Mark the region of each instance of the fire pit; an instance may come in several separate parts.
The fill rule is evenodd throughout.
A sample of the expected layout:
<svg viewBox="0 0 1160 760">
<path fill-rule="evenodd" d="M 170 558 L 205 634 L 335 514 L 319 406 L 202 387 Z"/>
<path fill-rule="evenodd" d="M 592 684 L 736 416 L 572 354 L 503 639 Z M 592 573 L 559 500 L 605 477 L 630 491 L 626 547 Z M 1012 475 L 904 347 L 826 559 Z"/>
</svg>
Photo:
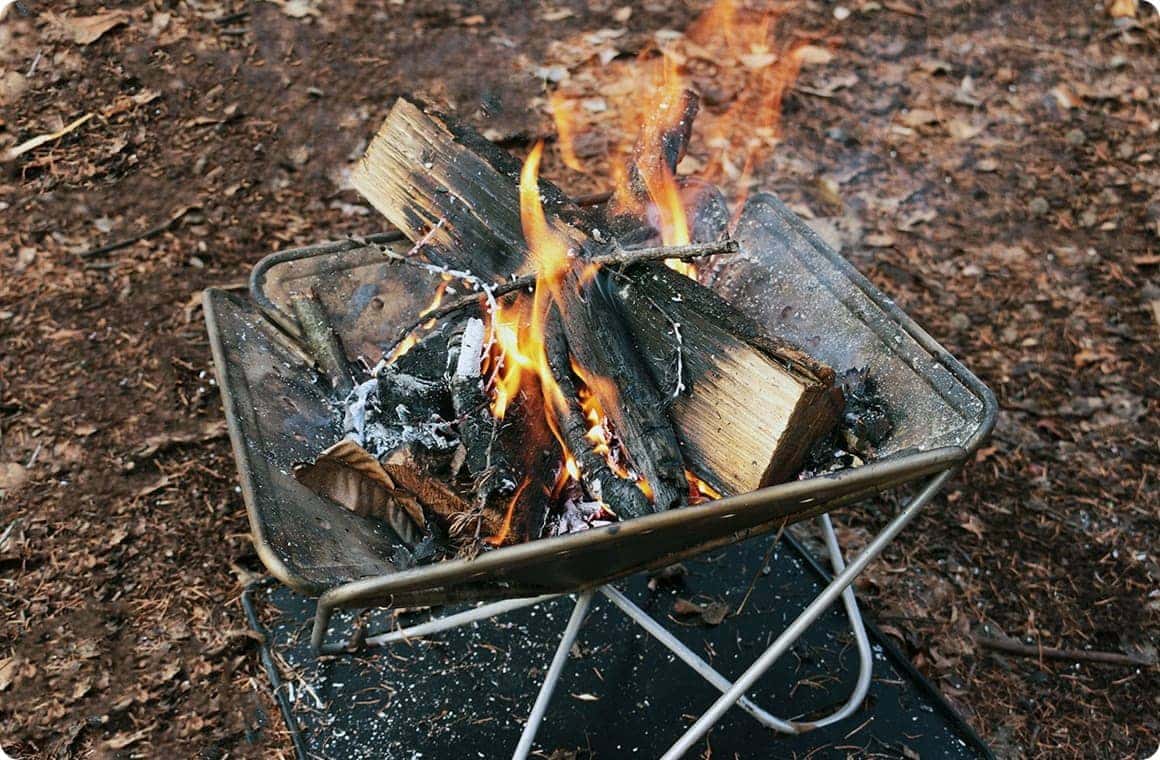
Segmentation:
<svg viewBox="0 0 1160 760">
<path fill-rule="evenodd" d="M 621 259 L 632 251 L 583 247 L 602 240 L 558 192 L 539 184 L 525 164 L 518 205 L 511 157 L 402 100 L 371 147 L 364 190 L 405 234 L 305 248 L 266 257 L 254 271 L 248 300 L 223 291 L 207 290 L 205 314 L 256 548 L 269 572 L 301 593 L 319 594 L 313 644 L 321 648 L 334 608 L 529 599 L 593 589 L 630 574 L 777 529 L 926 476 L 934 476 L 912 501 L 847 569 L 825 522 L 837 578 L 755 666 L 755 678 L 833 601 L 980 444 L 995 423 L 991 392 L 768 193 L 752 195 L 738 212 L 719 256 L 702 278 L 706 288 L 661 265 Z M 382 520 L 367 518 L 319 483 L 328 468 L 379 467 L 376 459 L 346 437 L 370 445 L 352 366 L 387 353 L 380 372 L 433 314 L 451 312 L 430 299 L 445 288 L 448 271 L 484 286 L 467 300 L 488 301 L 489 346 L 527 353 L 523 332 L 507 348 L 497 293 L 519 295 L 534 286 L 533 324 L 542 361 L 528 361 L 542 388 L 561 382 L 565 401 L 527 414 L 513 450 L 525 454 L 521 474 L 508 480 L 505 518 L 483 531 L 488 508 L 485 494 L 475 515 L 473 551 L 425 564 L 411 534 L 442 496 L 458 499 L 451 487 L 427 479 L 404 490 L 412 498 L 408 515 L 397 507 Z M 888 424 L 877 431 L 872 462 L 848 457 L 842 466 L 783 483 L 800 467 L 807 445 L 834 423 L 833 378 L 860 372 L 872 377 Z M 616 387 L 601 396 L 606 379 L 633 388 L 633 372 L 668 377 L 645 360 L 636 370 L 613 360 L 628 353 L 608 327 L 590 319 L 602 266 L 619 266 L 624 320 L 642 345 L 651 334 L 674 336 L 702 353 L 677 353 L 674 391 L 668 400 L 634 394 L 621 405 Z M 585 430 L 566 432 L 577 394 L 567 383 L 582 380 L 623 438 L 631 467 L 617 476 L 594 453 L 578 454 L 569 469 L 558 458 L 580 448 Z M 541 528 L 526 529 L 512 544 L 512 526 L 570 477 L 575 490 L 621 521 L 541 538 Z M 691 194 L 692 226 L 709 228 L 702 238 L 721 240 L 731 214 L 712 194 Z M 449 355 L 453 387 L 465 364 L 476 369 L 466 377 L 479 389 L 481 320 L 461 332 L 460 353 Z M 702 720 L 713 722 L 746 688 L 746 677 L 731 686 L 721 675 L 705 675 L 726 694 Z M 653 130 L 661 161 L 671 166 L 680 158 L 680 130 Z M 538 247 L 573 234 L 573 243 L 588 253 L 554 262 Z M 489 411 L 481 418 L 494 427 L 504 414 L 499 388 L 513 373 L 495 370 Z M 649 416 L 668 403 L 673 443 L 656 442 Z M 559 655 L 529 724 L 525 753 L 563 660 Z M 456 407 L 469 468 L 471 410 L 480 411 L 482 402 Z M 634 225 L 609 214 L 611 237 L 634 240 Z M 778 730 L 805 730 L 808 726 L 778 721 L 757 707 L 741 705 Z M 574 637 L 592 593 L 583 594 L 560 650 Z M 718 491 L 726 496 L 684 506 L 686 478 L 696 495 Z M 659 638 L 639 612 L 608 588 L 605 594 Z M 568 345 L 553 361 L 550 320 Z M 414 265 L 414 253 L 425 245 L 440 265 Z M 650 154 L 638 154 L 634 168 L 646 176 Z M 391 472 L 396 481 L 419 471 L 410 464 Z M 514 259 L 482 258 L 480 253 L 523 252 Z M 696 669 L 696 655 L 679 651 L 679 643 L 667 643 Z M 450 360 L 476 345 L 471 362 Z M 783 415 L 776 425 L 765 424 L 771 415 Z"/>
</svg>

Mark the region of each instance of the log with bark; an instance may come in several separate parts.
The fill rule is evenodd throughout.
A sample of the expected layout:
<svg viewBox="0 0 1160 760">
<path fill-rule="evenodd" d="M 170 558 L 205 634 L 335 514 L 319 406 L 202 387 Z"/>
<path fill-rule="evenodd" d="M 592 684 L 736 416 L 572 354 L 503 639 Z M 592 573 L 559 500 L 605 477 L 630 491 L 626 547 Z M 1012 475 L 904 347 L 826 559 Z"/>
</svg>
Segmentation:
<svg viewBox="0 0 1160 760">
<path fill-rule="evenodd" d="M 644 475 L 655 493 L 649 509 L 666 508 L 682 503 L 685 464 L 723 491 L 742 492 L 792 476 L 812 437 L 832 426 L 841 403 L 832 391 L 833 373 L 794 348 L 771 340 L 711 291 L 658 265 L 617 270 L 610 265 L 581 283 L 576 267 L 565 277 L 559 320 L 570 357 L 598 379 L 591 387 L 615 427 L 634 470 Z M 521 223 L 518 184 L 520 165 L 516 159 L 447 117 L 403 99 L 398 101 L 353 176 L 355 185 L 372 204 L 413 240 L 430 239 L 422 252 L 434 261 L 498 284 L 533 269 Z M 578 259 L 593 259 L 608 251 L 610 231 L 600 218 L 577 207 L 548 182 L 539 182 L 548 224 Z M 636 508 L 627 502 L 609 505 L 627 518 Z"/>
</svg>

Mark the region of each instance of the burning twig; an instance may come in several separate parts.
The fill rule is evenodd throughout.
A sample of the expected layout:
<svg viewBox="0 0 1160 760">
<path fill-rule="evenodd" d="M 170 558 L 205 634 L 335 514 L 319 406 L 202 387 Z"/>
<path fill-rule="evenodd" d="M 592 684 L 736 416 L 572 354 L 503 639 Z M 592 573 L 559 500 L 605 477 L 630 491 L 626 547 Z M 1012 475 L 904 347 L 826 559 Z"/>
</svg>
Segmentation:
<svg viewBox="0 0 1160 760">
<path fill-rule="evenodd" d="M 614 267 L 672 259 L 683 260 L 718 255 L 738 253 L 739 247 L 735 240 L 725 240 L 677 246 L 661 246 L 626 249 L 614 243 L 611 251 L 595 256 L 585 262 L 602 267 Z M 529 290 L 535 286 L 538 273 L 531 273 L 500 284 L 488 285 L 483 294 L 472 293 L 450 301 L 432 310 L 427 310 L 415 320 L 398 331 L 384 352 L 384 356 L 389 356 L 406 336 L 433 320 L 441 319 L 463 309 L 479 305 L 481 297 L 487 299 L 490 310 L 494 312 L 493 301 L 518 291 Z M 391 252 L 390 258 L 426 268 L 435 266 L 423 264 Z M 436 267 L 428 271 L 457 276 L 458 272 Z"/>
</svg>

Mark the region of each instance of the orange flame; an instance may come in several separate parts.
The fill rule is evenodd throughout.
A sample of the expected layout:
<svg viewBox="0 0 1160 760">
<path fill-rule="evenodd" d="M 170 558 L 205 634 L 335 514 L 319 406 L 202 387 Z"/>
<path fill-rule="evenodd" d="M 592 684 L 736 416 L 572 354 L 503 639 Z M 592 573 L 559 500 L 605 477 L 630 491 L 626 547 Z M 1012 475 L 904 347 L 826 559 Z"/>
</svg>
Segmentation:
<svg viewBox="0 0 1160 760">
<path fill-rule="evenodd" d="M 779 41 L 776 26 L 783 16 L 795 6 L 792 2 L 760 10 L 739 7 L 734 0 L 719 0 L 687 29 L 686 37 L 715 60 L 732 63 L 734 70 L 743 74 L 736 98 L 724 114 L 704 120 L 706 143 L 717 152 L 702 175 L 710 181 L 730 180 L 738 185 L 744 195 L 747 191 L 755 158 L 760 152 L 779 140 L 782 101 L 797 79 L 801 66 L 800 50 L 808 43 L 801 40 L 785 43 Z"/>
<path fill-rule="evenodd" d="M 605 459 L 613 473 L 622 478 L 633 480 L 651 502 L 654 498 L 654 492 L 647 480 L 628 469 L 624 463 L 628 461 L 627 454 L 618 446 L 613 452 L 614 432 L 598 398 L 598 393 L 608 399 L 616 399 L 619 404 L 619 391 L 616 383 L 609 379 L 586 372 L 580 365 L 573 361 L 571 367 L 581 383 L 577 390 L 579 401 L 589 427 L 585 435 L 586 439 L 593 443 L 594 450 Z"/>
<path fill-rule="evenodd" d="M 567 240 L 548 224 L 539 193 L 538 172 L 544 146 L 540 140 L 529 154 L 521 173 L 519 190 L 522 226 L 532 268 L 536 273 L 536 284 L 530 305 L 525 298 L 517 299 L 512 306 L 500 306 L 492 318 L 498 356 L 492 364 L 495 368 L 491 410 L 497 419 L 502 419 L 526 382 L 537 383 L 545 405 L 545 415 L 548 426 L 560 445 L 570 472 L 579 473 L 556 422 L 557 418 L 567 407 L 567 402 L 551 371 L 545 348 L 545 323 L 552 303 L 561 303 L 564 279 L 571 266 Z"/>
<path fill-rule="evenodd" d="M 497 547 L 502 545 L 510 534 L 512 522 L 517 504 L 532 481 L 532 477 L 529 473 L 524 479 L 513 495 L 508 504 L 500 530 L 495 535 L 484 538 L 484 541 L 491 546 Z"/>
<path fill-rule="evenodd" d="M 693 471 L 686 469 L 685 474 L 689 489 L 689 503 L 695 505 L 722 498 L 722 494 L 705 481 L 696 475 Z"/>
<path fill-rule="evenodd" d="M 785 15 L 797 6 L 797 0 L 767 3 L 743 3 L 736 0 L 717 0 L 688 26 L 685 33 L 660 47 L 661 59 L 657 65 L 655 48 L 643 51 L 635 61 L 606 63 L 573 79 L 573 89 L 587 79 L 597 85 L 588 92 L 612 100 L 611 110 L 621 115 L 620 130 L 624 140 L 616 152 L 626 154 L 636 133 L 652 121 L 686 89 L 700 90 L 707 96 L 712 89 L 724 97 L 715 102 L 707 97 L 697 122 L 698 174 L 708 181 L 730 185 L 745 196 L 754 169 L 761 156 L 779 141 L 782 103 L 796 81 L 810 42 L 805 35 L 791 35 L 784 25 Z M 616 189 L 626 188 L 627 175 L 615 158 L 611 163 Z M 574 112 L 563 129 L 573 135 L 583 127 Z M 636 200 L 621 191 L 617 195 L 630 202 L 620 210 L 642 214 L 646 209 L 631 206 Z M 670 202 L 650 191 L 652 202 L 659 206 Z M 620 82 L 640 82 L 633 88 L 617 87 Z M 640 91 L 656 92 L 654 98 L 639 98 Z M 573 157 L 563 158 L 570 165 Z"/>
<path fill-rule="evenodd" d="M 557 144 L 564 164 L 569 168 L 578 172 L 584 172 L 583 166 L 575 152 L 575 118 L 570 101 L 557 91 L 549 92 L 549 103 L 557 133 Z"/>
<path fill-rule="evenodd" d="M 631 187 L 627 172 L 617 172 L 617 197 L 624 210 L 643 215 L 652 209 L 657 213 L 659 230 L 664 246 L 687 245 L 690 241 L 689 225 L 676 180 L 662 153 L 663 134 L 676 128 L 684 115 L 684 98 L 688 83 L 681 74 L 676 60 L 673 56 L 663 55 L 658 73 L 652 74 L 656 86 L 656 97 L 646 102 L 641 118 L 641 136 L 638 143 L 642 150 L 636 156 L 636 166 L 648 197 L 647 207 L 641 207 Z M 682 260 L 669 259 L 664 263 L 691 278 L 697 275 L 693 265 Z"/>
</svg>

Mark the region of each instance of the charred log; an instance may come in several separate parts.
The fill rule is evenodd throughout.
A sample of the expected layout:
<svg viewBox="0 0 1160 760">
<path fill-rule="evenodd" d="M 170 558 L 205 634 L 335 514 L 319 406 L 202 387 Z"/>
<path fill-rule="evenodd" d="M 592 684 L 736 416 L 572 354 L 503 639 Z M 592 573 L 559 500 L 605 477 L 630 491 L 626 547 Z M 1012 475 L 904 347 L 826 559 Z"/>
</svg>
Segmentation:
<svg viewBox="0 0 1160 760">
<path fill-rule="evenodd" d="M 578 401 L 578 390 L 573 378 L 567 341 L 558 311 L 553 310 L 548 322 L 546 347 L 547 359 L 567 405 L 566 409 L 557 411 L 556 418 L 558 427 L 571 453 L 577 461 L 582 481 L 590 494 L 607 505 L 622 519 L 640 516 L 652 512 L 654 508 L 636 484 L 616 474 L 587 437 L 588 429 L 587 421 Z"/>
<path fill-rule="evenodd" d="M 757 324 L 726 303 L 718 294 L 662 265 L 643 265 L 627 272 L 618 289 L 626 315 L 656 384 L 670 392 L 671 411 L 690 467 L 720 490 L 737 493 L 787 480 L 798 470 L 811 443 L 832 430 L 842 405 L 841 393 L 834 386 L 834 372 L 796 347 L 766 335 Z"/>
<path fill-rule="evenodd" d="M 679 442 L 665 408 L 664 400 L 625 327 L 625 316 L 610 289 L 606 272 L 600 271 L 585 285 L 574 273 L 563 284 L 564 303 L 560 314 L 570 353 L 591 377 L 590 387 L 613 424 L 627 451 L 632 469 L 642 477 L 653 492 L 651 502 L 655 511 L 681 506 L 688 492 Z"/>
</svg>

